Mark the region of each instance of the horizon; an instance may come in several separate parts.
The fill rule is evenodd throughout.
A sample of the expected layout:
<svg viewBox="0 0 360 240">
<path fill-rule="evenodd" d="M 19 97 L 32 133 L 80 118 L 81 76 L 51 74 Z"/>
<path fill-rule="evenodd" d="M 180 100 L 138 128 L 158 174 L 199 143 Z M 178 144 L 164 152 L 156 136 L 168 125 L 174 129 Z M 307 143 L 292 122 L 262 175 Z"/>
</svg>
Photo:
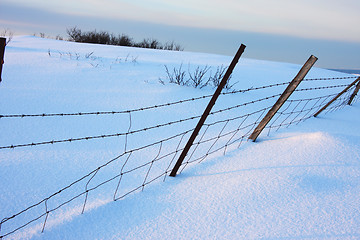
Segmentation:
<svg viewBox="0 0 360 240">
<path fill-rule="evenodd" d="M 62 36 L 58 34 L 56 36 L 50 35 L 40 32 L 39 33 L 29 34 L 14 34 L 13 37 L 19 36 L 17 37 L 26 36 L 32 36 L 42 38 L 50 39 L 54 40 L 67 41 L 71 42 L 71 40 Z M 333 68 L 319 67 L 321 68 L 345 73 L 354 74 L 360 74 L 360 68 Z M 184 49 L 179 51 L 201 53 L 207 54 L 205 53 L 219 55 L 233 56 L 230 54 L 225 54 L 210 52 L 191 50 Z M 246 58 L 257 60 L 266 61 L 279 62 L 288 63 L 301 64 L 299 63 L 282 61 L 278 60 L 262 59 L 248 57 Z M 45 35 L 44 37 L 40 36 L 41 34 L 45 34 Z M 60 37 L 64 39 L 57 39 L 55 38 Z M 160 44 L 166 43 L 164 42 L 160 42 Z M 102 31 L 100 30 L 96 29 L 98 31 Z M 174 50 L 169 50 L 172 51 L 176 51 Z M 126 47 L 130 47 L 132 46 L 128 46 Z M 173 43 L 178 43 L 176 42 L 175 42 Z M 102 45 L 107 45 L 105 44 L 104 44 Z"/>
<path fill-rule="evenodd" d="M 276 0 L 277 4 L 284 7 L 279 9 L 259 0 L 257 5 L 253 3 L 241 4 L 233 0 L 228 0 L 224 3 L 213 0 L 206 2 L 208 7 L 202 8 L 201 3 L 170 3 L 159 0 L 145 1 L 141 0 L 116 2 L 112 0 L 102 3 L 96 0 L 86 3 L 81 0 L 73 3 L 66 0 L 43 3 L 39 0 L 26 1 L 20 0 L 4 0 L 0 9 L 0 32 L 8 29 L 16 35 L 30 35 L 42 33 L 55 37 L 59 35 L 66 39 L 66 29 L 75 26 L 84 31 L 98 30 L 118 34 L 126 34 L 138 41 L 147 38 L 154 38 L 163 43 L 173 41 L 182 46 L 186 51 L 212 53 L 232 56 L 241 44 L 245 44 L 247 48 L 246 57 L 256 59 L 303 64 L 311 54 L 319 58 L 315 66 L 330 69 L 360 69 L 360 32 L 357 28 L 351 27 L 350 23 L 359 22 L 360 18 L 355 12 L 360 9 L 360 4 L 353 0 L 347 0 L 340 5 L 335 1 L 327 2 L 326 8 L 320 1 L 312 2 L 311 7 L 305 7 L 305 3 L 296 2 L 288 3 L 283 0 Z M 300 11 L 316 14 L 304 17 Z M 263 8 L 264 6 L 269 8 L 267 13 Z"/>
</svg>

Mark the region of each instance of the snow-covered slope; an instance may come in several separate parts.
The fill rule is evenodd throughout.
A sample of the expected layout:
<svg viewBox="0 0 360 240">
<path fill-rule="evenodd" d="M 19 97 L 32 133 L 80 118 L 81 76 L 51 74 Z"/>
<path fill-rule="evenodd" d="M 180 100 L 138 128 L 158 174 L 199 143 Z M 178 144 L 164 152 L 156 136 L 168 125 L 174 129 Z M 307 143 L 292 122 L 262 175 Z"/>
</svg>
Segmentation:
<svg viewBox="0 0 360 240">
<path fill-rule="evenodd" d="M 3 239 L 360 239 L 360 104 L 356 102 L 337 111 L 322 115 L 260 137 L 258 143 L 246 142 L 238 149 L 229 149 L 226 154 L 215 154 L 198 164 L 193 164 L 176 177 L 152 182 L 141 191 L 136 191 L 117 201 L 112 201 L 117 182 L 99 187 L 88 195 L 85 211 L 82 215 L 85 195 L 7 236 Z M 170 69 L 182 65 L 185 70 L 195 70 L 197 66 L 210 66 L 213 72 L 220 65 L 227 66 L 232 57 L 197 53 L 177 52 L 75 43 L 24 36 L 14 38 L 6 48 L 5 61 L 0 88 L 0 115 L 19 114 L 67 113 L 130 110 L 213 94 L 214 88 L 197 89 L 168 83 L 164 65 Z M 197 121 L 193 119 L 164 129 L 160 128 L 141 134 L 0 150 L 0 220 L 3 219 L 0 236 L 10 232 L 37 216 L 65 201 L 61 196 L 46 201 L 30 211 L 8 220 L 14 215 L 48 197 L 128 150 L 159 140 L 194 127 Z M 101 115 L 52 117 L 0 118 L 0 146 L 102 135 L 132 131 L 201 114 L 210 98 L 206 98 L 172 106 L 130 113 Z M 300 69 L 300 65 L 246 59 L 246 51 L 252 51 L 248 45 L 231 78 L 235 90 L 252 88 L 290 81 Z M 92 187 L 93 182 L 105 180 L 122 171 L 124 157 L 99 173 L 91 174 L 82 185 L 72 187 L 63 192 L 72 196 Z M 135 166 L 142 159 L 155 159 L 158 153 L 177 149 L 178 141 L 158 144 L 128 161 Z M 256 91 L 251 94 L 232 94 L 220 97 L 215 110 L 253 100 L 261 96 Z M 307 78 L 349 77 L 348 74 L 313 68 Z M 135 185 L 143 182 L 148 168 L 136 173 L 121 184 Z M 282 85 L 276 88 L 263 89 L 261 95 L 270 96 L 282 91 L 286 86 Z M 314 87 L 330 83 L 308 81 L 303 87 Z M 166 163 L 152 166 L 151 173 L 162 170 Z M 350 83 L 353 79 L 333 80 L 330 84 Z M 339 92 L 343 88 L 325 89 L 329 93 Z M 246 114 L 242 108 L 233 114 Z M 304 92 L 307 97 L 314 93 Z"/>
</svg>

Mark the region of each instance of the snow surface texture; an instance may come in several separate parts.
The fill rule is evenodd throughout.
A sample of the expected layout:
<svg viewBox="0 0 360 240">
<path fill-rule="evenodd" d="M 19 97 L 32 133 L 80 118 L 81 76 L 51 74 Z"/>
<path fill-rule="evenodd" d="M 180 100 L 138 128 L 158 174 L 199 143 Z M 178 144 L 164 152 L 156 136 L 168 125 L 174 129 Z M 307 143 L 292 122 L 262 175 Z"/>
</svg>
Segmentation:
<svg viewBox="0 0 360 240">
<path fill-rule="evenodd" d="M 137 191 L 118 201 L 112 199 L 117 181 L 109 186 L 104 186 L 89 194 L 84 214 L 81 215 L 85 195 L 78 201 L 63 207 L 48 216 L 43 234 L 44 217 L 3 239 L 360 239 L 360 104 L 355 104 L 272 133 L 260 135 L 258 143 L 247 142 L 238 149 L 231 149 L 225 154 L 216 154 L 202 162 L 189 167 L 176 177 L 150 184 L 142 191 Z M 158 51 L 154 50 L 72 43 L 31 37 L 14 37 L 6 48 L 3 81 L 0 86 L 1 114 L 59 113 L 127 110 L 212 94 L 214 90 L 210 88 L 198 89 L 177 86 L 166 82 L 165 65 L 170 67 L 182 65 L 194 69 L 198 66 L 228 66 L 232 57 L 197 53 Z M 197 120 L 170 129 L 154 131 L 146 135 L 114 138 L 13 149 L 1 149 L 0 154 L 0 219 L 9 217 L 47 197 L 128 149 L 135 147 L 149 139 L 155 141 L 174 133 L 184 126 L 184 130 L 193 128 Z M 98 135 L 131 130 L 201 114 L 209 99 L 205 99 L 159 111 L 155 110 L 142 113 L 102 116 L 51 118 L 0 118 L 1 146 L 49 140 Z M 240 81 L 234 88 L 243 89 L 290 81 L 302 66 L 297 65 L 247 59 L 242 57 L 233 74 L 232 81 Z M 256 97 L 257 92 L 252 95 L 221 96 L 215 108 L 220 109 Z M 307 77 L 311 78 L 328 77 L 346 77 L 350 75 L 314 68 Z M 94 181 L 119 172 L 120 165 L 112 165 L 94 177 Z M 1 235 L 13 226 L 20 226 L 27 219 L 15 218 L 1 225 Z M 153 159 L 159 151 L 158 145 L 134 158 L 140 161 L 143 157 Z M 136 173 L 124 183 L 129 185 L 144 178 L 137 179 L 142 173 Z M 161 151 L 176 148 L 177 142 L 159 147 Z M 273 88 L 264 91 L 267 97 L 282 91 L 284 86 L 274 92 Z M 86 182 L 71 192 L 84 191 Z M 36 211 L 42 212 L 46 211 L 43 203 Z M 164 166 L 154 164 L 154 172 Z M 165 81 L 165 85 L 159 84 L 159 78 Z M 51 209 L 53 202 L 49 201 L 47 207 Z"/>
</svg>

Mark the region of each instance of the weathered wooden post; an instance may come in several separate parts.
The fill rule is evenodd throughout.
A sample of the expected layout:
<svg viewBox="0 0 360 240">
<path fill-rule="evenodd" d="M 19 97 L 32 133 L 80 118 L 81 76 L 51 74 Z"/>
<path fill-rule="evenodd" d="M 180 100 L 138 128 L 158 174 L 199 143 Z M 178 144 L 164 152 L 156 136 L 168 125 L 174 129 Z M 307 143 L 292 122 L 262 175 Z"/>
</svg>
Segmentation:
<svg viewBox="0 0 360 240">
<path fill-rule="evenodd" d="M 360 77 L 358 78 L 348 86 L 341 92 L 336 96 L 322 108 L 316 113 L 315 112 L 314 117 L 316 117 L 329 106 L 343 94 L 346 92 L 359 81 L 360 81 Z M 356 88 L 353 94 L 355 94 L 353 98 L 354 98 L 357 92 L 355 92 L 356 90 Z M 352 95 L 350 98 L 352 102 L 353 99 L 351 99 Z M 349 100 L 348 104 L 351 103 Z M 357 87 L 358 89 L 359 85 L 359 83 Z"/>
<path fill-rule="evenodd" d="M 232 73 L 232 72 L 240 58 L 246 47 L 245 45 L 241 44 L 229 67 L 228 68 L 222 80 L 216 90 L 209 103 L 199 121 L 188 141 L 183 150 L 180 156 L 170 174 L 170 176 L 175 177 L 177 173 L 177 172 L 186 156 L 199 132 L 211 110 L 215 103 L 217 99 L 229 78 Z"/>
<path fill-rule="evenodd" d="M 350 97 L 349 102 L 348 100 L 348 105 L 351 105 L 352 102 L 355 97 L 359 91 L 360 89 L 360 77 L 356 79 L 358 80 L 358 82 L 355 89 L 353 93 Z"/>
<path fill-rule="evenodd" d="M 299 72 L 291 82 L 277 101 L 258 125 L 254 131 L 250 136 L 249 139 L 255 141 L 262 131 L 271 120 L 273 117 L 286 101 L 295 90 L 304 78 L 311 68 L 314 65 L 318 58 L 314 57 L 316 56 L 311 55 L 310 57 L 300 70 Z"/>
<path fill-rule="evenodd" d="M 0 41 L 0 83 L 2 80 L 1 76 L 2 74 L 2 66 L 4 63 L 4 57 L 6 42 L 6 38 L 2 38 L 1 36 Z"/>
</svg>

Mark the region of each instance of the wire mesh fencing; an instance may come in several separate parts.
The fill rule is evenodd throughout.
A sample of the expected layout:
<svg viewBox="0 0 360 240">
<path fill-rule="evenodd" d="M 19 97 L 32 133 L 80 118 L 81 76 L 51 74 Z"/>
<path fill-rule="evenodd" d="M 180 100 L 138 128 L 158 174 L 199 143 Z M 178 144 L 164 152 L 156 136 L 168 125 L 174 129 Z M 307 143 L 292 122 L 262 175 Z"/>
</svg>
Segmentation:
<svg viewBox="0 0 360 240">
<path fill-rule="evenodd" d="M 123 131 L 115 133 L 92 135 L 80 137 L 35 141 L 26 143 L 13 143 L 0 146 L 0 151 L 15 151 L 22 149 L 34 150 L 38 147 L 53 147 L 54 145 L 97 141 L 113 138 L 121 139 L 118 149 L 118 154 L 71 181 L 52 193 L 44 196 L 40 196 L 36 202 L 14 212 L 3 218 L 0 223 L 0 239 L 15 235 L 21 235 L 26 228 L 31 228 L 36 232 L 42 232 L 57 219 L 61 216 L 68 214 L 78 215 L 92 209 L 101 200 L 106 203 L 120 200 L 132 193 L 143 190 L 150 184 L 166 180 L 175 162 L 181 153 L 198 120 L 201 116 L 200 112 L 190 111 L 189 109 L 200 109 L 212 95 L 206 95 L 132 110 L 67 113 L 17 114 L 0 114 L 0 120 L 43 118 L 82 117 L 100 117 L 106 115 L 116 115 L 123 119 Z M 184 161 L 181 166 L 180 173 L 193 163 L 200 163 L 210 158 L 215 158 L 240 147 L 247 142 L 252 132 L 279 97 L 289 82 L 284 82 L 263 86 L 223 93 L 201 129 Z M 304 79 L 300 86 L 279 110 L 267 126 L 262 134 L 270 135 L 274 131 L 300 123 L 310 118 L 334 97 L 356 77 L 340 77 L 338 78 L 322 78 Z M 355 84 L 327 108 L 325 113 L 334 111 L 345 107 L 355 88 Z M 137 121 L 145 118 L 151 122 L 154 117 L 153 125 L 142 126 L 143 121 Z M 180 111 L 184 113 L 181 118 L 175 119 Z M 359 97 L 355 96 L 354 102 L 358 101 Z"/>
</svg>

